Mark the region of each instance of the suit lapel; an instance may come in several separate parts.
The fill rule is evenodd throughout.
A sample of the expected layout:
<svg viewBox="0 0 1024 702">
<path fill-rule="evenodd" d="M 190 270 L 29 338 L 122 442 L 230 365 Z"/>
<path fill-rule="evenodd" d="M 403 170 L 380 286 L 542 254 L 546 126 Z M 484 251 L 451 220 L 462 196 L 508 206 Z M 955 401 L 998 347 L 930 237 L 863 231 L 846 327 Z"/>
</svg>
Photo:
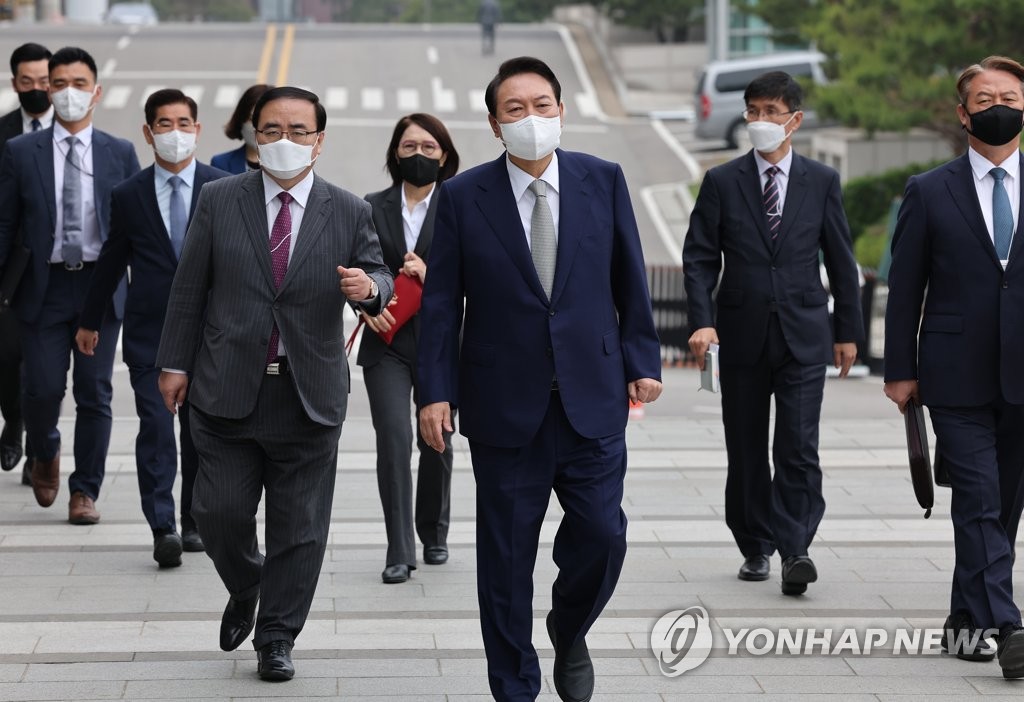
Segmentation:
<svg viewBox="0 0 1024 702">
<path fill-rule="evenodd" d="M 147 231 L 151 231 L 158 240 L 157 245 L 161 247 L 171 262 L 178 262 L 160 211 L 155 189 L 155 168 L 151 166 L 143 172 L 143 177 L 137 181 L 137 193 L 141 209 L 148 223 Z"/>
<path fill-rule="evenodd" d="M 986 226 L 978 197 L 973 174 L 968 155 L 967 154 L 949 164 L 949 175 L 946 179 L 947 188 L 955 204 L 968 224 L 972 233 L 989 254 L 994 264 L 1002 271 L 1002 267 L 995 252 L 994 244 Z"/>
<path fill-rule="evenodd" d="M 1021 195 L 1018 201 L 1018 220 L 1011 243 L 1008 267 L 1019 257 L 1024 254 L 1024 153 L 1020 158 L 1020 166 L 1018 172 L 1018 180 L 1020 183 L 1020 188 Z"/>
<path fill-rule="evenodd" d="M 269 232 L 266 213 L 266 205 L 261 170 L 245 175 L 241 185 L 242 193 L 239 199 L 239 206 L 244 228 L 252 246 L 260 268 L 268 284 L 273 290 L 274 286 L 269 249 Z"/>
<path fill-rule="evenodd" d="M 589 201 L 590 193 L 586 186 L 587 171 L 569 155 L 559 149 L 558 154 L 559 176 L 559 219 L 556 264 L 551 297 L 552 304 L 558 299 L 568 280 L 580 243 L 582 233 L 595 231 L 597 227 L 591 226 L 592 208 Z"/>
<path fill-rule="evenodd" d="M 773 245 L 776 249 L 781 246 L 794 221 L 797 219 L 809 187 L 806 165 L 802 157 L 794 152 L 791 162 L 783 209 L 782 218 L 777 238 Z"/>
<path fill-rule="evenodd" d="M 403 260 L 405 251 L 404 232 L 402 214 L 401 183 L 387 190 L 384 196 L 384 207 L 383 230 L 378 233 L 385 261 L 392 260 L 400 268 Z"/>
<path fill-rule="evenodd" d="M 92 138 L 93 146 L 93 186 L 97 216 L 102 241 L 106 241 L 109 231 L 109 206 L 112 188 L 121 180 L 115 169 L 116 160 L 111 152 L 109 139 L 101 132 L 94 129 Z"/>
<path fill-rule="evenodd" d="M 41 182 L 41 192 L 44 193 L 50 217 L 50 225 L 49 229 L 56 237 L 56 202 L 53 142 L 53 130 L 51 126 L 45 130 L 45 135 L 38 140 L 35 155 L 36 166 Z"/>
<path fill-rule="evenodd" d="M 318 176 L 314 175 L 314 181 L 303 215 L 302 220 L 288 265 L 287 271 L 278 290 L 280 294 L 297 275 L 299 270 L 321 236 L 330 218 L 331 208 L 331 199 L 325 184 Z M 269 252 L 267 258 L 269 263 Z"/>
<path fill-rule="evenodd" d="M 763 243 L 770 255 L 773 249 L 773 244 L 769 235 L 763 205 L 763 192 L 756 161 L 751 150 L 739 165 L 739 174 L 738 185 L 742 197 L 750 212 L 750 219 L 755 225 Z"/>
</svg>

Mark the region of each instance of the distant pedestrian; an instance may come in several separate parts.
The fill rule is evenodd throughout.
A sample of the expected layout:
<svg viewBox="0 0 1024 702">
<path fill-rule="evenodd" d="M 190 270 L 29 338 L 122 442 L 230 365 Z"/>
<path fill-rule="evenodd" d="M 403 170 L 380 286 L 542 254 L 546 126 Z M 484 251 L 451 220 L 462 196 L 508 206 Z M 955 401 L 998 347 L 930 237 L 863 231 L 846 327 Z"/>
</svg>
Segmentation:
<svg viewBox="0 0 1024 702">
<path fill-rule="evenodd" d="M 485 55 L 490 55 L 494 53 L 495 47 L 495 31 L 496 25 L 502 20 L 501 8 L 497 0 L 481 0 L 477 16 L 477 20 L 481 26 L 482 36 L 482 53 Z"/>
<path fill-rule="evenodd" d="M 211 166 L 232 174 L 239 174 L 259 169 L 258 147 L 254 128 L 251 121 L 253 108 L 258 99 L 273 86 L 262 84 L 254 84 L 244 91 L 224 129 L 224 134 L 230 139 L 243 141 L 242 145 L 235 149 L 214 155 L 209 162 Z"/>
</svg>

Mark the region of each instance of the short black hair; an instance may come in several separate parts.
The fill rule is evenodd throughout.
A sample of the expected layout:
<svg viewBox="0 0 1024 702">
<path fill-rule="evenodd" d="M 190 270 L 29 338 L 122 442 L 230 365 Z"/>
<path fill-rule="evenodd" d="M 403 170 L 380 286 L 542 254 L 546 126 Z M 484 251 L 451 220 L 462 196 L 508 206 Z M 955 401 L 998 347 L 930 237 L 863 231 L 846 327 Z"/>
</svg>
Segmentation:
<svg viewBox="0 0 1024 702">
<path fill-rule="evenodd" d="M 53 54 L 49 59 L 48 68 L 51 73 L 56 67 L 80 62 L 85 64 L 91 72 L 95 81 L 98 75 L 96 64 L 93 58 L 89 53 L 82 49 L 77 47 L 63 47 Z"/>
<path fill-rule="evenodd" d="M 779 99 L 783 101 L 791 112 L 800 110 L 803 102 L 803 90 L 799 83 L 788 73 L 781 71 L 771 71 L 757 77 L 749 83 L 744 93 L 744 103 L 748 104 L 752 99 Z"/>
<path fill-rule="evenodd" d="M 152 127 L 156 119 L 156 114 L 158 109 L 164 106 L 174 104 L 185 104 L 189 107 L 192 120 L 197 121 L 198 108 L 195 100 L 184 94 L 181 90 L 168 88 L 155 91 L 147 98 L 144 108 L 146 123 Z"/>
<path fill-rule="evenodd" d="M 316 118 L 316 131 L 323 132 L 326 126 L 326 111 L 315 93 L 301 88 L 290 86 L 284 86 L 269 89 L 258 99 L 253 109 L 252 118 L 253 127 L 259 128 L 259 118 L 262 108 L 271 101 L 281 99 L 292 99 L 309 101 L 314 107 Z"/>
<path fill-rule="evenodd" d="M 500 65 L 497 73 L 488 85 L 485 92 L 485 102 L 490 116 L 496 116 L 496 107 L 497 92 L 501 84 L 506 80 L 514 76 L 527 73 L 534 73 L 548 81 L 552 88 L 556 102 L 561 103 L 561 86 L 554 73 L 546 63 L 536 57 L 523 56 L 506 60 Z"/>
<path fill-rule="evenodd" d="M 250 120 L 256 102 L 264 93 L 274 87 L 267 84 L 255 84 L 245 90 L 239 100 L 233 113 L 224 128 L 225 135 L 230 139 L 238 140 L 243 139 L 241 129 L 242 125 Z"/>
<path fill-rule="evenodd" d="M 23 44 L 15 49 L 12 53 L 10 59 L 10 64 L 12 76 L 17 75 L 18 68 L 22 63 L 43 60 L 50 60 L 52 53 L 47 48 L 39 44 L 30 42 Z"/>
<path fill-rule="evenodd" d="M 451 137 L 445 125 L 435 116 L 425 113 L 413 113 L 400 118 L 396 124 L 386 153 L 386 168 L 395 186 L 402 182 L 397 151 L 403 134 L 410 125 L 414 124 L 425 130 L 437 141 L 440 148 L 445 155 L 445 163 L 440 166 L 437 179 L 439 183 L 453 176 L 458 172 L 459 164 L 459 157 Z"/>
</svg>

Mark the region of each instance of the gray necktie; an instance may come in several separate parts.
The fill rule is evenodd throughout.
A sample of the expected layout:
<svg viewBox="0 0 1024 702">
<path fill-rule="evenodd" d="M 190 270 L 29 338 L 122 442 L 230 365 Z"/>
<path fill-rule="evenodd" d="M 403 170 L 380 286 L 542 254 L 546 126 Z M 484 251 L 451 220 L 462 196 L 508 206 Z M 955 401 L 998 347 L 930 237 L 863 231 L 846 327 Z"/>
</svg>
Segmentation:
<svg viewBox="0 0 1024 702">
<path fill-rule="evenodd" d="M 1013 232 L 1013 220 L 1012 209 L 1009 198 L 1004 186 L 1003 180 L 1006 175 L 1006 170 L 998 167 L 989 170 L 994 180 L 993 195 L 993 229 L 995 250 L 999 259 L 1004 260 L 1008 259 Z"/>
<path fill-rule="evenodd" d="M 543 180 L 533 180 L 529 187 L 536 197 L 531 219 L 531 254 L 539 279 L 544 290 L 550 299 L 555 270 L 557 250 L 555 230 L 552 214 L 546 197 L 547 185 Z"/>
<path fill-rule="evenodd" d="M 184 199 L 180 189 L 184 181 L 176 174 L 167 180 L 172 189 L 170 197 L 169 215 L 170 229 L 170 239 L 176 258 L 180 258 L 181 253 L 185 238 L 187 219 L 185 211 Z"/>
<path fill-rule="evenodd" d="M 75 147 L 80 142 L 76 136 L 69 136 L 64 141 L 69 145 L 64 170 L 62 198 L 63 226 L 63 234 L 61 251 L 64 264 L 70 267 L 78 267 L 82 262 L 82 222 L 81 163 Z"/>
</svg>

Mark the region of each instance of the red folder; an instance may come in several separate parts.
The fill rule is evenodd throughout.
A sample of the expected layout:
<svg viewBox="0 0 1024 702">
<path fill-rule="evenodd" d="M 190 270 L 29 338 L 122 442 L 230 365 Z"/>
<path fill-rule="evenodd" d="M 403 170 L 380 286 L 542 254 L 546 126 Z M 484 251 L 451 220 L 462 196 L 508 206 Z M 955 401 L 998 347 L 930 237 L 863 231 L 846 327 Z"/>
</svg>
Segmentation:
<svg viewBox="0 0 1024 702">
<path fill-rule="evenodd" d="M 420 307 L 423 287 L 419 278 L 401 273 L 395 277 L 394 286 L 395 300 L 387 308 L 388 312 L 393 316 L 395 320 L 388 332 L 379 333 L 380 337 L 390 346 L 397 331 L 417 313 Z"/>
</svg>

